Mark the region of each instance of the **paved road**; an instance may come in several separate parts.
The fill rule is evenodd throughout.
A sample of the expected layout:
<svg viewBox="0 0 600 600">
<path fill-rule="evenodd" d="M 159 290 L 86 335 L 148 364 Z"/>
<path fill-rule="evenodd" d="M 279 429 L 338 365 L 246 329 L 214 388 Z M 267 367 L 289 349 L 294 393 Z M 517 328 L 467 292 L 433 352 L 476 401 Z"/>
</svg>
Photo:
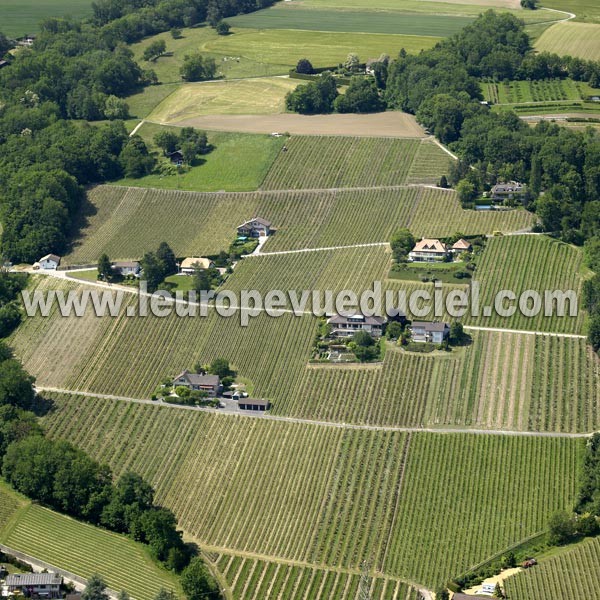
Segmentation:
<svg viewBox="0 0 600 600">
<path fill-rule="evenodd" d="M 172 404 L 144 399 L 131 398 L 122 396 L 103 394 L 43 386 L 36 386 L 37 392 L 42 392 L 66 394 L 139 404 L 157 406 L 163 406 L 171 409 L 198 412 L 205 412 L 245 418 L 257 418 L 288 423 L 303 424 L 343 429 L 391 432 L 418 432 L 450 434 L 455 433 L 466 433 L 476 435 L 518 436 L 552 438 L 588 438 L 592 433 L 541 432 L 506 430 L 482 429 L 451 427 L 436 428 L 389 426 L 365 425 L 288 417 L 250 411 L 235 411 L 211 408 L 203 408 Z"/>
</svg>

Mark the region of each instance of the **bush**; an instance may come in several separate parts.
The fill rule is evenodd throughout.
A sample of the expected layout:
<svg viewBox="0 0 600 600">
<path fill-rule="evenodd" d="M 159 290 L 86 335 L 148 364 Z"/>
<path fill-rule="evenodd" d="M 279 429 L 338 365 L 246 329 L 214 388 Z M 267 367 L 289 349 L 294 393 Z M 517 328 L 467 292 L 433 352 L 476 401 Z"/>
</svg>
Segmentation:
<svg viewBox="0 0 600 600">
<path fill-rule="evenodd" d="M 225 36 L 230 34 L 230 32 L 231 26 L 225 21 L 222 20 L 217 23 L 215 29 L 218 35 Z"/>
<path fill-rule="evenodd" d="M 296 72 L 299 74 L 311 75 L 315 72 L 312 63 L 308 59 L 304 58 L 299 60 L 296 67 Z"/>
</svg>

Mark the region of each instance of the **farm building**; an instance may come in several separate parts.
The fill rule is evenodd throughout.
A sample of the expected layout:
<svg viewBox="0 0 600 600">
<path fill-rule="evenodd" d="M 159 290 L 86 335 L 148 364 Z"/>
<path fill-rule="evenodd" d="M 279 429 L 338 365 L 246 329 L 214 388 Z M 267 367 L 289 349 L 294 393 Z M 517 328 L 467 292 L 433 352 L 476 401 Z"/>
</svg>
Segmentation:
<svg viewBox="0 0 600 600">
<path fill-rule="evenodd" d="M 61 259 L 58 255 L 52 254 L 48 254 L 43 257 L 37 262 L 33 265 L 35 269 L 36 268 L 47 270 L 56 270 L 60 264 Z"/>
<path fill-rule="evenodd" d="M 416 321 L 411 324 L 412 338 L 413 342 L 440 344 L 449 337 L 450 332 L 450 328 L 448 324 L 443 322 L 418 322 Z"/>
<path fill-rule="evenodd" d="M 118 261 L 112 264 L 112 268 L 115 272 L 123 276 L 127 276 L 131 275 L 136 276 L 140 274 L 141 268 L 139 261 Z"/>
<path fill-rule="evenodd" d="M 447 260 L 449 253 L 448 247 L 444 243 L 437 239 L 429 239 L 425 238 L 418 242 L 409 254 L 409 260 L 416 262 L 434 262 Z"/>
<path fill-rule="evenodd" d="M 461 238 L 451 247 L 450 252 L 453 254 L 460 254 L 466 252 L 472 252 L 472 247 L 471 243 L 466 240 Z"/>
<path fill-rule="evenodd" d="M 184 162 L 184 158 L 182 152 L 180 151 L 173 151 L 175 152 L 168 153 L 167 156 L 172 164 L 176 165 L 177 166 L 183 166 Z"/>
<path fill-rule="evenodd" d="M 515 181 L 499 183 L 491 188 L 491 197 L 493 201 L 500 202 L 507 200 L 511 200 L 523 197 L 527 190 L 527 186 Z"/>
<path fill-rule="evenodd" d="M 264 412 L 270 409 L 270 403 L 268 400 L 258 399 L 242 398 L 238 398 L 238 405 L 240 410 L 262 412 Z"/>
<path fill-rule="evenodd" d="M 175 387 L 182 386 L 194 391 L 202 391 L 207 393 L 211 397 L 215 397 L 218 395 L 220 388 L 220 378 L 216 375 L 196 374 L 185 370 L 173 380 L 173 386 Z"/>
<path fill-rule="evenodd" d="M 271 233 L 271 223 L 265 219 L 258 217 L 254 217 L 254 218 L 241 224 L 237 229 L 238 236 L 245 237 L 258 237 L 269 236 Z"/>
<path fill-rule="evenodd" d="M 335 337 L 350 337 L 358 331 L 363 330 L 367 332 L 374 337 L 381 337 L 383 333 L 383 328 L 386 322 L 386 318 L 373 316 L 366 316 L 361 314 L 353 315 L 342 315 L 336 314 L 328 319 L 327 323 L 332 326 L 331 334 Z"/>
<path fill-rule="evenodd" d="M 194 271 L 198 268 L 204 270 L 214 267 L 214 263 L 210 259 L 201 257 L 197 258 L 192 257 L 190 258 L 185 258 L 182 262 L 180 266 L 182 274 L 193 275 Z"/>
<path fill-rule="evenodd" d="M 62 577 L 55 573 L 26 573 L 22 574 L 13 574 L 7 576 L 5 582 L 8 592 L 12 594 L 20 591 L 25 597 L 57 598 L 61 597 L 60 587 L 62 583 Z"/>
</svg>

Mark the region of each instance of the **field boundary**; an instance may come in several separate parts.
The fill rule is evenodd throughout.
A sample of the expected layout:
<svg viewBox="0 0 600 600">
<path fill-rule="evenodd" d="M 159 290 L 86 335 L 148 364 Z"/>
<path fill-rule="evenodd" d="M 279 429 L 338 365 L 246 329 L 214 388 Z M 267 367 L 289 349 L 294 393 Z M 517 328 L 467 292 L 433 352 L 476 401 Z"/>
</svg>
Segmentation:
<svg viewBox="0 0 600 600">
<path fill-rule="evenodd" d="M 439 428 L 416 426 L 390 426 L 366 425 L 307 419 L 267 414 L 258 415 L 254 412 L 236 412 L 213 408 L 180 405 L 144 399 L 59 388 L 40 386 L 35 391 L 49 393 L 80 396 L 86 398 L 92 398 L 146 405 L 162 408 L 220 415 L 228 417 L 257 419 L 334 428 L 352 430 L 361 430 L 387 432 L 408 433 L 457 434 L 488 435 L 514 437 L 561 438 L 572 439 L 587 439 L 595 432 L 580 433 L 503 430 L 450 427 Z"/>
</svg>

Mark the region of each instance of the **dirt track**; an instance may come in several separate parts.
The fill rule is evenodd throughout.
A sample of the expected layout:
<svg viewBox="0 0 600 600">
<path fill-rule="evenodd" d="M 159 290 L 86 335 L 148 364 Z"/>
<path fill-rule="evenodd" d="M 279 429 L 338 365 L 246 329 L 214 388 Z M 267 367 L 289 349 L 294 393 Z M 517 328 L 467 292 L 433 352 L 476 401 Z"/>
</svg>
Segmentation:
<svg viewBox="0 0 600 600">
<path fill-rule="evenodd" d="M 298 135 L 327 135 L 408 138 L 421 138 L 427 136 L 412 116 L 401 112 L 389 111 L 388 112 L 366 115 L 348 114 L 322 115 L 309 116 L 294 114 L 254 115 L 227 115 L 201 116 L 175 123 L 179 126 L 190 126 L 207 130 L 230 131 L 253 133 L 287 132 Z"/>
</svg>

